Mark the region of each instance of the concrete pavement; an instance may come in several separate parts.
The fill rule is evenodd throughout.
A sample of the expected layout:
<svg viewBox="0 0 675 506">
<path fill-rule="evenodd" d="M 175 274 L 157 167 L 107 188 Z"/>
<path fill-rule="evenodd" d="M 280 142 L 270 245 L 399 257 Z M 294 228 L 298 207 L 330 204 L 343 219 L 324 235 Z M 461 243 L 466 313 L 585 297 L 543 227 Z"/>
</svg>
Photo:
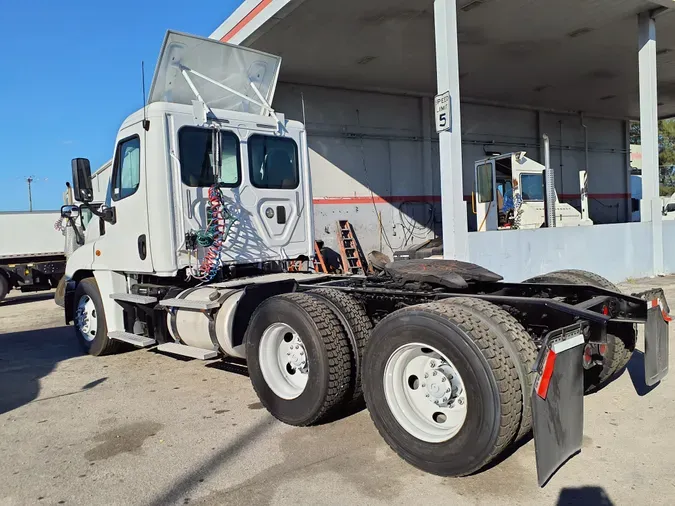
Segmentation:
<svg viewBox="0 0 675 506">
<path fill-rule="evenodd" d="M 485 505 L 612 504 L 675 504 L 675 375 L 671 375 L 650 392 L 644 384 L 641 353 L 636 351 L 627 371 L 611 385 L 585 399 L 585 440 L 581 454 L 570 460 L 542 490 L 537 487 L 533 443 L 529 441 L 490 469 L 472 477 L 453 479 L 435 477 L 416 470 L 397 457 L 380 438 L 365 411 L 320 427 L 294 428 L 278 423 L 261 407 L 241 366 L 176 359 L 146 349 L 100 358 L 83 355 L 70 327 L 64 326 L 62 312 L 47 293 L 28 296 L 11 296 L 0 305 L 0 506 L 31 504 L 128 504 L 151 505 L 180 504 L 203 505 L 240 504 L 270 505 L 419 504 Z M 675 307 L 675 277 L 627 282 L 623 288 L 633 292 L 655 285 L 662 286 Z"/>
</svg>

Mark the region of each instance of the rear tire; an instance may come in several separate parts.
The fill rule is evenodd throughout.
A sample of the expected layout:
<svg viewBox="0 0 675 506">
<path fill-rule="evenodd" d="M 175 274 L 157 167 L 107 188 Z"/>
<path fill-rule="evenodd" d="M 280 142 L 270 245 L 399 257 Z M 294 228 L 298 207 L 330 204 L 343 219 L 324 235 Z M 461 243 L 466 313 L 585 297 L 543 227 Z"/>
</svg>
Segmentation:
<svg viewBox="0 0 675 506">
<path fill-rule="evenodd" d="M 339 290 L 327 288 L 309 290 L 307 293 L 327 300 L 334 305 L 344 319 L 344 323 L 348 326 L 356 342 L 356 350 L 350 338 L 349 340 L 351 355 L 352 375 L 349 392 L 346 399 L 348 406 L 363 406 L 363 392 L 361 378 L 361 366 L 364 353 L 372 331 L 372 323 L 365 310 L 353 297 Z"/>
<path fill-rule="evenodd" d="M 1 272 L 0 273 L 0 301 L 4 299 L 9 292 L 9 282 L 6 276 Z"/>
<path fill-rule="evenodd" d="M 522 413 L 520 425 L 516 438 L 516 442 L 529 433 L 532 427 L 531 395 L 533 382 L 535 377 L 534 367 L 538 353 L 536 345 L 521 323 L 506 311 L 487 301 L 475 298 L 459 297 L 444 300 L 444 303 L 462 306 L 470 311 L 473 316 L 481 320 L 499 339 L 510 355 L 511 362 L 515 364 L 521 386 L 522 400 Z"/>
<path fill-rule="evenodd" d="M 362 372 L 366 402 L 374 424 L 389 446 L 408 462 L 424 471 L 443 476 L 458 476 L 470 474 L 484 467 L 514 441 L 521 423 L 522 393 L 516 367 L 502 341 L 474 310 L 458 304 L 435 302 L 401 309 L 384 318 L 374 329 L 365 354 Z M 449 362 L 463 385 L 464 405 L 453 384 L 451 404 L 446 406 L 452 411 L 457 406 L 465 406 L 465 418 L 450 436 L 437 434 L 442 428 L 432 423 L 446 423 L 434 413 L 429 420 L 419 419 L 425 411 L 425 397 L 438 399 L 436 383 L 422 387 L 422 382 L 434 381 L 432 376 L 407 377 L 408 368 L 390 369 L 410 346 L 417 346 L 413 360 L 429 360 L 437 353 L 441 354 L 443 367 Z M 404 401 L 406 396 L 421 406 L 417 409 L 406 407 Z M 449 374 L 444 385 L 455 381 L 455 374 Z M 428 392 L 416 392 L 420 388 L 427 388 Z M 436 359 L 428 365 L 435 367 Z M 390 385 L 393 377 L 394 390 Z"/>
<path fill-rule="evenodd" d="M 603 365 L 584 370 L 584 387 L 585 393 L 592 393 L 606 384 L 626 367 L 634 351 L 637 338 L 637 332 L 635 326 L 631 327 L 624 325 L 609 324 L 607 331 L 608 345 L 603 361 Z M 621 293 L 618 287 L 603 277 L 591 272 L 580 270 L 571 269 L 556 271 L 529 279 L 523 283 L 552 283 L 585 284 Z"/>
<path fill-rule="evenodd" d="M 342 404 L 349 389 L 352 372 L 349 341 L 340 322 L 329 306 L 317 298 L 307 294 L 292 293 L 273 296 L 261 303 L 252 315 L 245 337 L 247 361 L 251 383 L 263 406 L 277 419 L 290 425 L 303 426 L 317 423 L 330 414 L 335 407 Z M 307 374 L 303 384 L 297 380 L 296 374 Z M 280 334 L 279 325 L 284 326 L 283 338 L 273 337 Z M 281 350 L 285 343 L 294 347 L 289 351 Z M 290 362 L 282 364 L 285 359 Z"/>
<path fill-rule="evenodd" d="M 97 284 L 94 278 L 85 278 L 78 283 L 73 300 L 74 330 L 77 338 L 84 350 L 91 355 L 99 356 L 117 353 L 121 350 L 121 343 L 108 338 L 108 334 L 103 305 Z"/>
</svg>

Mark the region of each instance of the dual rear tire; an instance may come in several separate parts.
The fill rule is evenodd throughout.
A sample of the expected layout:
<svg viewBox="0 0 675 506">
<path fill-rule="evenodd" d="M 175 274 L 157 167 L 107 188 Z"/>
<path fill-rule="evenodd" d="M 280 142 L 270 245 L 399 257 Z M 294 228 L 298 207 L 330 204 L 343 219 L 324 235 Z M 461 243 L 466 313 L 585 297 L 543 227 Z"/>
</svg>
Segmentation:
<svg viewBox="0 0 675 506">
<path fill-rule="evenodd" d="M 384 318 L 371 333 L 369 321 L 356 318 L 363 310 L 353 298 L 335 290 L 321 289 L 316 293 L 309 292 L 273 296 L 262 303 L 252 316 L 247 334 L 247 358 L 251 382 L 262 404 L 279 420 L 294 425 L 310 425 L 326 420 L 363 394 L 373 422 L 387 443 L 406 461 L 427 472 L 447 476 L 470 474 L 484 467 L 510 445 L 528 433 L 532 426 L 530 396 L 536 349 L 525 329 L 509 314 L 489 302 L 470 298 L 459 298 L 401 309 Z M 348 333 L 370 335 L 365 353 L 361 358 L 362 347 L 349 338 Z M 300 372 L 308 374 L 304 386 L 291 392 L 288 386 Z M 289 335 L 285 338 L 267 338 L 281 323 Z"/>
<path fill-rule="evenodd" d="M 386 317 L 375 327 L 364 360 L 362 372 L 366 402 L 373 422 L 383 438 L 403 459 L 424 471 L 443 476 L 459 476 L 473 473 L 486 466 L 510 445 L 529 432 L 532 425 L 530 395 L 532 381 L 531 370 L 536 358 L 536 348 L 522 326 L 506 312 L 489 302 L 468 298 L 456 298 L 445 301 L 413 306 L 399 310 Z"/>
<path fill-rule="evenodd" d="M 358 366 L 370 332 L 371 324 L 363 308 L 352 297 L 332 289 L 318 289 L 310 292 L 284 294 L 271 297 L 258 306 L 250 320 L 245 337 L 247 362 L 252 385 L 264 407 L 279 420 L 291 425 L 304 426 L 318 423 L 339 413 L 351 404 L 358 403 L 362 396 Z"/>
</svg>

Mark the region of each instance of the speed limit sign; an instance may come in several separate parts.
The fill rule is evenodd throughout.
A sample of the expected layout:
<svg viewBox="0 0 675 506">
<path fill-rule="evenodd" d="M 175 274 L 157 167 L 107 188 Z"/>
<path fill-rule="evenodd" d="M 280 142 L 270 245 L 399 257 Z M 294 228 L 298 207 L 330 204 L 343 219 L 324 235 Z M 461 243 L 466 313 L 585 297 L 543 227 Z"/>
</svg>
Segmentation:
<svg viewBox="0 0 675 506">
<path fill-rule="evenodd" d="M 435 117 L 436 131 L 439 133 L 447 130 L 451 130 L 452 124 L 451 100 L 449 91 L 435 96 Z"/>
</svg>

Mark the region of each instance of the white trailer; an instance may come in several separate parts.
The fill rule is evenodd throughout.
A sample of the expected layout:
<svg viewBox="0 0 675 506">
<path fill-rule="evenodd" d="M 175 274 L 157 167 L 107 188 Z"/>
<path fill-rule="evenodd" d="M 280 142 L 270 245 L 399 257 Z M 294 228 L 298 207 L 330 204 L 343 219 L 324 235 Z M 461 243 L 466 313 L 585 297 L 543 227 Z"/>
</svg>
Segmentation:
<svg viewBox="0 0 675 506">
<path fill-rule="evenodd" d="M 0 212 L 0 300 L 2 300 L 13 287 L 25 292 L 30 291 L 48 290 L 55 287 L 65 270 L 64 237 L 60 224 L 61 216 L 59 211 L 35 211 L 31 212 Z"/>
<path fill-rule="evenodd" d="M 89 162 L 81 158 L 73 160 L 74 198 L 83 204 L 63 207 L 63 217 L 73 219 L 86 210 L 94 215 L 85 233 L 85 243 L 67 260 L 65 302 L 66 321 L 73 321 L 77 339 L 92 356 L 113 353 L 129 345 L 200 359 L 246 359 L 252 386 L 268 411 L 283 422 L 304 427 L 365 403 L 381 435 L 403 458 L 425 471 L 448 476 L 475 473 L 533 429 L 540 483 L 581 446 L 583 393 L 599 388 L 628 363 L 636 342 L 635 323 L 646 324 L 645 378 L 653 385 L 667 374 L 668 309 L 662 290 L 628 297 L 600 276 L 581 271 L 559 271 L 520 283 L 503 283 L 500 276 L 476 265 L 453 261 L 408 260 L 390 263 L 379 276 L 330 276 L 313 272 L 313 215 L 307 138 L 304 124 L 288 120 L 270 107 L 281 60 L 273 55 L 169 31 L 160 55 L 147 106 L 125 119 L 116 138 L 107 203 L 95 207 Z"/>
</svg>

